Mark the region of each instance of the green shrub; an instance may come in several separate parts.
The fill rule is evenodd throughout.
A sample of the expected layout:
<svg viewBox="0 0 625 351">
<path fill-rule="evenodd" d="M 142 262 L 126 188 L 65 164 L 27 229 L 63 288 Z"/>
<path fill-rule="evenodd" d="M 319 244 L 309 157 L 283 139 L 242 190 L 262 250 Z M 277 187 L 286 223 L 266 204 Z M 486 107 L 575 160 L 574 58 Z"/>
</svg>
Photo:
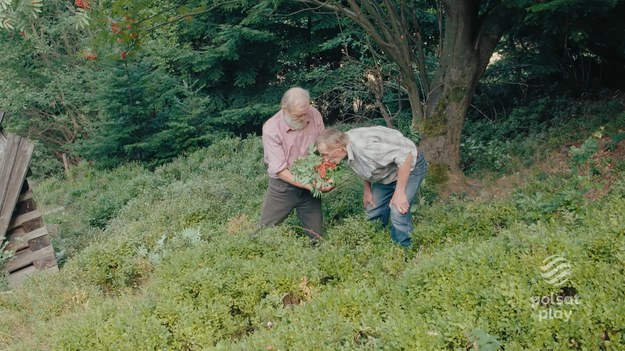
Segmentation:
<svg viewBox="0 0 625 351">
<path fill-rule="evenodd" d="M 364 219 L 361 207 L 361 185 L 357 180 L 326 195 L 323 206 L 327 217 L 325 238 L 313 247 L 288 224 L 255 232 L 255 224 L 267 183 L 259 139 L 227 139 L 150 172 L 125 168 L 97 175 L 84 168 L 75 179 L 47 183 L 49 199 L 71 199 L 64 218 L 84 213 L 78 204 L 97 193 L 91 181 L 118 180 L 116 185 L 100 183 L 101 195 L 135 190 L 85 248 L 76 252 L 56 275 L 37 275 L 0 300 L 1 324 L 11 336 L 0 333 L 0 348 L 10 350 L 111 350 L 115 349 L 226 350 L 466 350 L 471 348 L 516 350 L 619 349 L 625 348 L 623 294 L 625 251 L 625 186 L 621 180 L 613 182 L 609 196 L 588 202 L 583 192 L 593 186 L 593 180 L 573 175 L 537 177 L 510 199 L 489 203 L 453 200 L 414 207 L 414 238 L 417 246 L 409 251 L 391 243 L 389 230 Z M 571 265 L 567 282 L 554 287 L 541 276 L 544 259 L 552 255 L 564 256 Z M 56 188 L 72 185 L 78 191 L 70 196 Z M 87 229 L 89 218 L 80 218 Z M 571 303 L 558 303 L 558 297 Z M 535 302 L 547 297 L 547 303 Z"/>
</svg>

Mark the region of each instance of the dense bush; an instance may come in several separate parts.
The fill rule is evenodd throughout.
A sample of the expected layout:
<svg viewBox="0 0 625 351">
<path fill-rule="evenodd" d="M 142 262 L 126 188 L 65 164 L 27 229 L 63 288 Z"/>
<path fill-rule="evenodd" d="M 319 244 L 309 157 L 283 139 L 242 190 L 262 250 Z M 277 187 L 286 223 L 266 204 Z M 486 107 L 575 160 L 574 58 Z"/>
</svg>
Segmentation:
<svg viewBox="0 0 625 351">
<path fill-rule="evenodd" d="M 562 98 L 543 98 L 529 101 L 506 113 L 489 118 L 476 114 L 470 114 L 466 121 L 461 144 L 461 165 L 468 175 L 485 171 L 493 172 L 499 175 L 510 173 L 532 164 L 550 153 L 585 137 L 603 128 L 608 135 L 617 135 L 624 125 L 619 117 L 625 108 L 625 102 L 619 95 L 597 101 L 574 101 Z"/>
<path fill-rule="evenodd" d="M 130 233 L 113 233 L 108 244 L 96 247 L 70 262 L 63 274 L 73 275 L 79 285 L 106 287 L 105 281 L 93 280 L 100 266 L 115 275 L 131 278 L 136 274 L 114 262 L 131 262 L 135 272 L 143 266 L 146 275 L 143 281 L 119 281 L 117 293 L 109 298 L 108 289 L 65 304 L 77 306 L 48 312 L 58 316 L 49 320 L 51 332 L 37 341 L 54 349 L 203 349 L 208 347 L 223 350 L 276 349 L 344 349 L 353 350 L 386 349 L 453 350 L 467 348 L 477 334 L 482 339 L 492 338 L 512 350 L 602 348 L 616 350 L 623 346 L 623 304 L 612 304 L 625 296 L 619 287 L 625 282 L 623 271 L 625 218 L 618 209 L 625 205 L 622 195 L 615 194 L 600 203 L 585 205 L 579 222 L 512 223 L 496 235 L 475 236 L 450 226 L 449 234 L 458 238 L 458 243 L 449 243 L 437 250 L 417 253 L 406 251 L 390 243 L 386 232 L 359 218 L 353 218 L 330 230 L 326 241 L 314 248 L 288 230 L 278 228 L 264 231 L 255 237 L 245 232 L 234 233 L 201 229 L 201 239 L 196 242 L 169 240 L 170 244 L 135 242 L 136 247 L 147 246 L 154 251 L 163 245 L 171 251 L 159 261 L 140 262 L 145 259 L 139 251 L 126 250 L 115 244 Z M 573 264 L 570 282 L 565 290 L 549 285 L 540 276 L 541 260 L 553 253 L 564 255 Z M 572 290 L 578 297 L 570 303 L 534 304 L 532 298 L 557 295 Z M 42 289 L 58 289 L 56 281 L 42 277 L 28 282 Z M 20 297 L 16 295 L 11 303 L 3 303 L 3 308 L 13 310 Z"/>
<path fill-rule="evenodd" d="M 517 191 L 518 196 L 489 204 L 459 200 L 436 202 L 415 208 L 415 241 L 420 245 L 408 250 L 392 244 L 388 230 L 365 220 L 360 208 L 360 183 L 357 179 L 325 196 L 326 237 L 314 247 L 290 225 L 254 231 L 267 181 L 259 138 L 242 139 L 226 139 L 150 172 L 134 165 L 107 172 L 92 173 L 86 165 L 66 181 L 50 180 L 41 185 L 43 206 L 66 203 L 65 213 L 59 211 L 54 218 L 88 228 L 96 224 L 90 217 L 106 209 L 114 194 L 124 195 L 102 228 L 92 234 L 92 242 L 69 257 L 58 274 L 35 276 L 0 299 L 1 327 L 0 348 L 10 350 L 50 349 L 55 350 L 203 350 L 384 350 L 494 350 L 502 346 L 507 350 L 621 350 L 625 345 L 623 297 L 625 250 L 625 185 L 616 180 L 609 195 L 593 202 L 567 188 L 586 189 L 578 176 L 556 177 L 542 176 Z M 543 260 L 550 255 L 564 256 L 571 265 L 569 280 L 562 286 L 551 285 L 541 276 Z M 80 235 L 67 240 L 81 241 Z"/>
</svg>

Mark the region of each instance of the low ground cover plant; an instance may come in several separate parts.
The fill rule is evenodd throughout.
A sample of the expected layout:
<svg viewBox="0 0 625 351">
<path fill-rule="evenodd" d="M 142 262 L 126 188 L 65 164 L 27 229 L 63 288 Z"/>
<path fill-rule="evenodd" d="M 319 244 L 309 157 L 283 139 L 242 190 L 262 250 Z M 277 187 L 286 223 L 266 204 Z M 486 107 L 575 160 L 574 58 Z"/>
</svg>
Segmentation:
<svg viewBox="0 0 625 351">
<path fill-rule="evenodd" d="M 586 197 L 603 174 L 576 173 L 537 175 L 511 197 L 489 202 L 455 199 L 432 201 L 415 209 L 415 246 L 407 251 L 391 243 L 387 229 L 365 219 L 360 206 L 362 186 L 355 177 L 323 197 L 327 236 L 314 247 L 289 224 L 259 232 L 254 231 L 267 182 L 259 138 L 225 139 L 210 147 L 178 159 L 153 171 L 134 166 L 93 174 L 89 168 L 77 169 L 73 179 L 45 181 L 38 189 L 50 189 L 40 200 L 43 207 L 66 206 L 52 218 L 62 227 L 55 240 L 62 247 L 74 247 L 58 274 L 36 276 L 0 296 L 0 349 L 13 350 L 319 350 L 619 350 L 625 347 L 624 265 L 625 261 L 625 182 L 612 170 L 609 189 L 602 197 Z M 556 255 L 566 260 L 563 281 L 549 282 L 545 260 Z M 91 228 L 89 244 L 72 244 L 82 236 L 66 228 Z M 128 191 L 120 202 L 96 201 L 92 199 L 108 199 Z M 103 225 L 92 219 L 108 217 Z"/>
</svg>

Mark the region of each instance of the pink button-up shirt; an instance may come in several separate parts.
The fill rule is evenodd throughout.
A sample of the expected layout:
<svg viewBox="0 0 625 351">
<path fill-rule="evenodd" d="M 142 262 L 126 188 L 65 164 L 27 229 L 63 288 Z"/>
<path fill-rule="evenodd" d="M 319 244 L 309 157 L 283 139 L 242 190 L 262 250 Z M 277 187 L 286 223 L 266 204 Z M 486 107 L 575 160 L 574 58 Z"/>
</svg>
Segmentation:
<svg viewBox="0 0 625 351">
<path fill-rule="evenodd" d="M 268 173 L 271 178 L 278 178 L 277 174 L 283 170 L 291 167 L 293 161 L 308 154 L 308 147 L 313 144 L 318 135 L 323 131 L 324 125 L 322 117 L 319 111 L 315 108 L 311 106 L 308 111 L 308 123 L 304 128 L 297 130 L 291 128 L 285 120 L 282 109 L 264 123 L 262 131 L 262 139 L 264 151 L 264 160 L 268 167 Z"/>
</svg>

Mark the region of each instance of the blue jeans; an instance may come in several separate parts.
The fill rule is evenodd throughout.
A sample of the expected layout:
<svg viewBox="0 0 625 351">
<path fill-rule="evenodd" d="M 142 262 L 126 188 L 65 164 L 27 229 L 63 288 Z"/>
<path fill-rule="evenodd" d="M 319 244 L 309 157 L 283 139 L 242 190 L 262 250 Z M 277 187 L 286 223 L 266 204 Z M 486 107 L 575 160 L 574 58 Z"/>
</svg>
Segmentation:
<svg viewBox="0 0 625 351">
<path fill-rule="evenodd" d="M 410 209 L 417 192 L 427 172 L 427 163 L 421 152 L 419 153 L 415 167 L 411 172 L 405 190 L 407 199 L 410 206 L 406 214 L 401 214 L 396 208 L 388 206 L 392 197 L 396 187 L 396 181 L 388 184 L 376 183 L 371 184 L 374 206 L 368 206 L 366 209 L 366 215 L 368 220 L 380 220 L 384 226 L 387 226 L 390 218 L 391 224 L 391 237 L 394 242 L 404 247 L 408 247 L 412 245 L 411 234 L 413 227 Z"/>
</svg>

